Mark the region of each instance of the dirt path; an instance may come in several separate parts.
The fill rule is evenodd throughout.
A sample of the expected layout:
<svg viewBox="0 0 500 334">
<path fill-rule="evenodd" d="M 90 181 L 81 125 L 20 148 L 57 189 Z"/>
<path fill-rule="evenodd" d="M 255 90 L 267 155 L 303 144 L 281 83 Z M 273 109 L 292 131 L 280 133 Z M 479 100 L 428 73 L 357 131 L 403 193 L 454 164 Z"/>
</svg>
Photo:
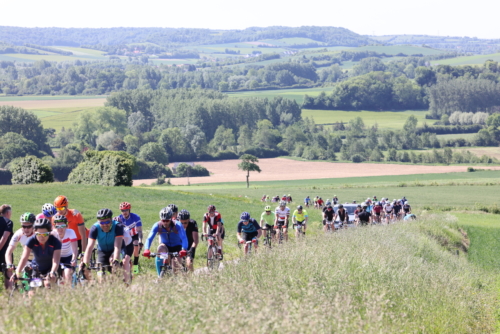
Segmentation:
<svg viewBox="0 0 500 334">
<path fill-rule="evenodd" d="M 103 106 L 106 101 L 106 98 L 97 98 L 95 99 L 78 99 L 56 100 L 39 100 L 17 101 L 0 101 L 0 106 L 4 105 L 18 107 L 26 109 L 33 109 L 56 108 L 86 107 L 99 107 Z"/>
<path fill-rule="evenodd" d="M 282 158 L 274 158 L 270 159 L 259 159 L 259 165 L 262 171 L 261 173 L 251 172 L 251 181 L 293 180 L 304 179 L 338 178 L 372 176 L 422 174 L 437 173 L 465 172 L 468 166 L 436 166 L 414 165 L 380 164 L 373 164 L 365 163 L 361 164 L 349 163 L 338 163 L 302 161 L 298 161 Z M 223 160 L 221 161 L 215 161 L 195 162 L 205 167 L 210 171 L 212 175 L 207 177 L 192 177 L 188 179 L 191 184 L 229 182 L 244 182 L 247 174 L 236 167 L 240 160 Z M 172 178 L 170 182 L 174 185 L 186 185 L 188 182 L 187 178 Z M 156 179 L 146 179 L 144 180 L 134 180 L 134 185 L 137 186 L 141 184 L 151 184 Z M 486 167 L 489 169 L 500 169 L 500 168 L 500 167 Z"/>
</svg>

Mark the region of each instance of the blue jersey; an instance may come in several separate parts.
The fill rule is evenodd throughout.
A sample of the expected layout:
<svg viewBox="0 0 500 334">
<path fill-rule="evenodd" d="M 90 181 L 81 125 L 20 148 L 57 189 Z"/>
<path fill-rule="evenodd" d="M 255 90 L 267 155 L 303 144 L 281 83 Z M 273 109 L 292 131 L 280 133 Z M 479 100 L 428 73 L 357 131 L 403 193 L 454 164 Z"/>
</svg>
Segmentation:
<svg viewBox="0 0 500 334">
<path fill-rule="evenodd" d="M 249 221 L 249 223 L 245 225 L 242 221 L 239 222 L 237 228 L 238 233 L 243 233 L 241 232 L 248 233 L 257 232 L 260 228 L 259 224 L 257 222 L 255 219 L 251 218 Z"/>
<path fill-rule="evenodd" d="M 182 225 L 179 221 L 173 221 L 170 225 L 168 231 L 164 226 L 160 226 L 161 222 L 156 222 L 153 227 L 146 241 L 145 248 L 147 251 L 150 247 L 156 235 L 159 234 L 160 239 L 160 243 L 164 244 L 168 247 L 182 246 L 184 250 L 188 250 L 188 241 L 186 236 L 185 231 Z"/>
<path fill-rule="evenodd" d="M 308 197 L 304 199 L 304 203 L 310 204 L 308 203 L 312 200 Z"/>
<path fill-rule="evenodd" d="M 134 213 L 130 213 L 128 219 L 125 219 L 125 218 L 122 213 L 118 218 L 118 221 L 122 223 L 125 227 L 126 231 L 127 229 L 132 237 L 138 234 L 136 227 L 142 227 L 142 222 L 140 216 Z"/>
<path fill-rule="evenodd" d="M 27 242 L 26 247 L 30 248 L 34 255 L 34 261 L 37 266 L 41 272 L 46 272 L 50 270 L 52 266 L 53 260 L 53 253 L 57 250 L 61 250 L 62 244 L 55 236 L 51 234 L 48 239 L 46 243 L 42 246 L 35 236 L 30 237 Z"/>
<path fill-rule="evenodd" d="M 99 222 L 96 223 L 91 227 L 89 235 L 89 239 L 97 240 L 98 244 L 98 250 L 105 252 L 109 252 L 114 251 L 114 245 L 116 237 L 124 237 L 124 229 L 123 225 L 116 221 L 112 221 L 111 224 L 112 224 L 111 228 L 109 232 L 104 232 L 101 227 Z"/>
</svg>

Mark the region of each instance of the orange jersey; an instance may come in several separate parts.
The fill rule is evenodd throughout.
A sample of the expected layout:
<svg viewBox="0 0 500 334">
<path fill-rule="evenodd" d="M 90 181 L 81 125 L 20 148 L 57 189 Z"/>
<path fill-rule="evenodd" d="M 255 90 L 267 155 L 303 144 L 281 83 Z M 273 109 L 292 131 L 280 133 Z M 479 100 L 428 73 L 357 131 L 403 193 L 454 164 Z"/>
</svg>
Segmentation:
<svg viewBox="0 0 500 334">
<path fill-rule="evenodd" d="M 77 240 L 81 240 L 81 236 L 79 230 L 78 231 L 78 226 L 84 226 L 84 220 L 81 214 L 78 210 L 74 209 L 67 209 L 67 212 L 65 216 L 68 221 L 68 228 L 72 229 L 75 233 L 77 237 Z M 53 216 L 51 220 L 53 224 Z"/>
</svg>

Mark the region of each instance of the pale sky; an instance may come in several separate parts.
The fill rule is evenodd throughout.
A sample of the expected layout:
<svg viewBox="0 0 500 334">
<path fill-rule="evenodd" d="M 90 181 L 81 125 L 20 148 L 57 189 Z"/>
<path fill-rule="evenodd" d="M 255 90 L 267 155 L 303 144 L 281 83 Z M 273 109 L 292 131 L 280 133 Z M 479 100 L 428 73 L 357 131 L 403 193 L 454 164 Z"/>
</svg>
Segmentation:
<svg viewBox="0 0 500 334">
<path fill-rule="evenodd" d="M 157 1 L 145 0 L 94 0 L 78 1 L 56 0 L 25 0 L 20 2 L 4 0 L 0 0 L 1 15 L 0 26 L 48 27 L 174 27 L 222 29 L 242 29 L 253 26 L 263 27 L 277 25 L 293 27 L 307 25 L 343 27 L 360 34 L 378 35 L 399 34 L 413 34 L 451 36 L 464 36 L 484 38 L 500 38 L 499 20 L 500 2 L 493 0 L 476 0 L 472 2 L 461 0 L 447 1 L 438 0 L 400 1 L 390 0 L 349 0 L 339 1 L 317 0 L 300 1 L 268 0 L 248 0 L 244 1 L 226 0 Z"/>
</svg>

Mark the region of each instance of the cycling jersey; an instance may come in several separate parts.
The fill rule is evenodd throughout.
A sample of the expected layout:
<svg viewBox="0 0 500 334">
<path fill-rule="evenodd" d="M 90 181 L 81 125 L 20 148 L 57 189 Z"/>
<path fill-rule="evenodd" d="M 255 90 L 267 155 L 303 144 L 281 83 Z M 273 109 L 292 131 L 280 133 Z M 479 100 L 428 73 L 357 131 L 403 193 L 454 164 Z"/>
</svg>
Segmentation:
<svg viewBox="0 0 500 334">
<path fill-rule="evenodd" d="M 304 203 L 309 204 L 311 200 L 309 199 L 311 198 L 305 198 L 304 201 Z"/>
<path fill-rule="evenodd" d="M 275 217 L 274 213 L 272 212 L 269 214 L 266 213 L 268 212 L 263 212 L 261 215 L 261 221 L 264 221 L 266 225 L 272 226 L 274 225 L 274 221 Z"/>
<path fill-rule="evenodd" d="M 382 210 L 382 207 L 378 205 L 376 205 L 375 207 L 374 205 L 373 212 L 375 212 L 375 214 L 380 214 Z"/>
<path fill-rule="evenodd" d="M 112 221 L 111 224 L 112 224 L 111 228 L 109 232 L 104 232 L 101 227 L 99 222 L 95 223 L 91 228 L 89 235 L 89 239 L 97 240 L 98 244 L 98 250 L 104 252 L 113 252 L 114 248 L 115 237 L 123 237 L 124 233 L 123 229 L 124 229 L 123 225 L 116 221 Z"/>
<path fill-rule="evenodd" d="M 348 221 L 349 218 L 346 210 L 345 209 L 341 210 L 339 209 L 337 210 L 337 214 L 339 218 L 339 219 L 341 222 L 346 221 Z"/>
<path fill-rule="evenodd" d="M 15 246 L 19 241 L 23 247 L 24 246 L 26 245 L 28 241 L 33 235 L 29 236 L 30 237 L 26 236 L 23 232 L 23 229 L 20 229 L 16 231 L 12 237 L 11 242 L 10 240 L 9 246 Z"/>
<path fill-rule="evenodd" d="M 298 210 L 295 210 L 293 213 L 292 217 L 294 217 L 298 223 L 304 222 L 308 216 L 308 214 L 306 210 L 302 210 L 302 213 L 299 213 Z"/>
<path fill-rule="evenodd" d="M 221 225 L 221 229 L 223 224 L 222 221 L 221 215 L 219 212 L 215 212 L 215 213 L 214 217 L 211 217 L 209 213 L 205 213 L 203 220 L 203 222 L 209 224 L 211 230 L 216 230 L 219 225 Z"/>
<path fill-rule="evenodd" d="M 168 228 L 163 227 L 161 222 L 156 222 L 153 226 L 151 231 L 146 241 L 145 248 L 147 251 L 150 247 L 156 235 L 159 234 L 160 239 L 160 243 L 165 244 L 169 248 L 177 246 L 182 246 L 182 248 L 186 250 L 189 248 L 188 241 L 186 236 L 185 231 L 181 223 L 177 221 L 173 221 Z"/>
<path fill-rule="evenodd" d="M 410 205 L 406 204 L 403 206 L 403 209 L 406 214 L 407 213 L 411 211 L 411 209 Z"/>
<path fill-rule="evenodd" d="M 61 257 L 65 257 L 72 256 L 73 254 L 73 250 L 70 243 L 78 241 L 77 240 L 76 235 L 74 231 L 68 228 L 67 228 L 63 237 L 64 238 L 60 238 L 58 233 L 53 234 L 60 240 L 62 244 L 61 251 Z"/>
<path fill-rule="evenodd" d="M 118 221 L 124 225 L 125 229 L 129 231 L 130 235 L 132 237 L 138 234 L 136 227 L 142 227 L 142 224 L 140 216 L 134 213 L 130 213 L 128 218 L 126 219 L 121 213 L 118 217 Z"/>
<path fill-rule="evenodd" d="M 386 212 L 387 213 L 391 213 L 393 209 L 393 206 L 389 204 L 387 204 L 384 208 L 384 209 Z"/>
<path fill-rule="evenodd" d="M 275 215 L 279 216 L 278 217 L 278 221 L 285 221 L 288 216 L 289 218 L 290 213 L 290 209 L 287 207 L 286 206 L 284 210 L 279 209 L 281 208 L 279 207 L 277 207 L 275 211 Z"/>
<path fill-rule="evenodd" d="M 48 239 L 46 243 L 42 246 L 35 236 L 30 237 L 30 238 L 25 246 L 32 250 L 34 257 L 33 263 L 38 266 L 39 271 L 43 274 L 46 274 L 52 267 L 53 257 L 54 251 L 61 250 L 61 243 L 55 236 L 51 234 Z"/>
<path fill-rule="evenodd" d="M 238 233 L 252 233 L 256 232 L 261 229 L 259 225 L 255 219 L 254 218 L 250 218 L 248 224 L 244 225 L 243 221 L 239 221 L 237 228 Z"/>
<path fill-rule="evenodd" d="M 194 242 L 193 233 L 194 232 L 199 233 L 197 223 L 195 220 L 191 219 L 190 219 L 187 226 L 185 230 L 187 239 L 188 239 L 188 243 L 189 249 L 187 250 L 191 249 Z"/>
<path fill-rule="evenodd" d="M 402 208 L 400 204 L 397 204 L 393 206 L 393 209 L 395 213 L 399 213 L 399 212 L 401 209 Z"/>
<path fill-rule="evenodd" d="M 78 210 L 74 209 L 67 209 L 67 212 L 65 216 L 68 222 L 68 228 L 72 229 L 75 233 L 77 237 L 77 240 L 81 240 L 81 236 L 79 231 L 78 228 L 80 226 L 84 226 L 84 220 L 81 214 Z M 51 218 L 52 223 L 54 223 L 54 217 Z"/>
<path fill-rule="evenodd" d="M 323 212 L 325 216 L 325 219 L 329 220 L 327 221 L 332 221 L 335 213 L 333 209 L 331 210 L 324 210 Z"/>
</svg>

